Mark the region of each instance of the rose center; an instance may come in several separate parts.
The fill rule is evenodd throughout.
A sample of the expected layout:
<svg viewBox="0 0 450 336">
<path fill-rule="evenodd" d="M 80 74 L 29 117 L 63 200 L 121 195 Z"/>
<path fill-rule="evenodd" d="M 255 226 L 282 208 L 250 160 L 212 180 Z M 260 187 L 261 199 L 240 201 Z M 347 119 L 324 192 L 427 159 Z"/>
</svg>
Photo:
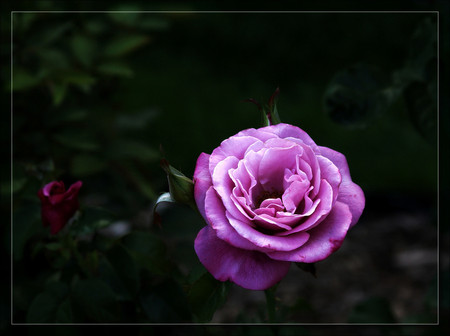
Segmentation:
<svg viewBox="0 0 450 336">
<path fill-rule="evenodd" d="M 282 193 L 278 191 L 270 191 L 264 190 L 257 196 L 254 203 L 256 206 L 256 208 L 260 208 L 262 202 L 266 200 L 267 199 L 275 199 L 280 198 L 282 197 Z"/>
</svg>

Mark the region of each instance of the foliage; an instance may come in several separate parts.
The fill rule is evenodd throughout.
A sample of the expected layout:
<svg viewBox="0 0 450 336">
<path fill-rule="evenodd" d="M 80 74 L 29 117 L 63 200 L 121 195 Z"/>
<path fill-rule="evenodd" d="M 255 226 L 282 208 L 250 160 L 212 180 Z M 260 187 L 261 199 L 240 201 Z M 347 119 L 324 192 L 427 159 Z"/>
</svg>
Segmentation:
<svg viewBox="0 0 450 336">
<path fill-rule="evenodd" d="M 162 203 L 157 207 L 161 216 L 160 227 L 153 220 L 152 206 L 159 200 L 167 200 L 168 180 L 159 166 L 161 143 L 174 170 L 190 173 L 200 151 L 207 152 L 227 136 L 245 128 L 257 126 L 258 115 L 242 99 L 269 95 L 279 83 L 283 97 L 277 106 L 284 120 L 310 130 L 313 137 L 325 145 L 332 141 L 352 159 L 355 175 L 369 192 L 411 191 L 427 195 L 435 191 L 434 140 L 435 87 L 433 22 L 425 15 L 404 16 L 400 22 L 380 24 L 379 30 L 389 31 L 395 26 L 394 37 L 383 44 L 391 53 L 360 53 L 341 38 L 353 27 L 347 16 L 333 19 L 325 44 L 322 29 L 316 28 L 305 34 L 305 27 L 327 27 L 330 16 L 304 16 L 301 23 L 291 16 L 274 15 L 246 16 L 244 21 L 228 15 L 116 13 L 13 13 L 13 83 L 2 86 L 4 93 L 13 97 L 13 179 L 1 178 L 2 209 L 10 210 L 6 203 L 12 193 L 12 242 L 7 231 L 4 236 L 5 260 L 11 246 L 13 266 L 13 323 L 146 323 L 209 322 L 225 303 L 232 285 L 215 281 L 197 261 L 192 247 L 196 232 L 204 224 L 198 214 L 181 205 Z M 80 217 L 59 234 L 52 237 L 41 224 L 37 190 L 52 180 L 64 180 L 67 185 L 82 179 Z M 299 297 L 291 307 L 278 302 L 275 293 L 269 293 L 274 306 L 269 311 L 273 319 L 295 323 L 298 316 L 318 317 L 320 313 Z M 385 302 L 373 301 L 357 306 L 351 315 L 352 321 L 386 321 L 392 318 Z M 268 310 L 261 306 L 256 316 L 244 311 L 236 322 L 267 322 Z M 376 40 L 365 41 L 371 30 L 365 27 L 360 33 L 355 32 L 355 45 L 370 46 Z M 407 48 L 401 40 L 405 36 L 414 35 L 410 56 L 401 54 Z M 340 114 L 329 108 L 330 103 L 353 107 Z M 431 163 L 422 168 L 415 165 L 418 150 L 422 153 L 421 161 Z M 282 327 L 279 334 L 296 334 L 288 327 Z M 373 172 L 372 157 L 383 167 Z M 341 128 L 332 121 L 362 128 Z M 319 104 L 323 95 L 325 103 L 325 114 Z M 347 66 L 349 61 L 369 65 Z M 421 318 L 428 322 L 431 317 L 425 313 Z M 339 52 L 330 60 L 330 50 Z M 361 142 L 368 149 L 362 153 Z M 264 328 L 266 334 L 277 334 Z"/>
</svg>

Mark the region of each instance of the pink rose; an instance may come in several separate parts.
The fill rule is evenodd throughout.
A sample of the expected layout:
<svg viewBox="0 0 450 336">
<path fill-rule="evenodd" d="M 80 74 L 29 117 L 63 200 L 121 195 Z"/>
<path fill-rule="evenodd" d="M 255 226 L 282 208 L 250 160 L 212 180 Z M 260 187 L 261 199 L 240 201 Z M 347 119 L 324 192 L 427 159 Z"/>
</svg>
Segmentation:
<svg viewBox="0 0 450 336">
<path fill-rule="evenodd" d="M 53 181 L 46 185 L 41 189 L 39 190 L 38 195 L 41 201 L 41 213 L 42 221 L 44 226 L 50 226 L 51 234 L 56 234 L 65 226 L 67 222 L 75 213 L 79 209 L 78 192 L 82 185 L 81 180 L 71 185 L 67 192 L 63 182 Z"/>
<path fill-rule="evenodd" d="M 225 140 L 210 155 L 203 153 L 198 158 L 194 176 L 194 194 L 198 209 L 208 224 L 199 233 L 195 241 L 195 250 L 201 262 L 214 277 L 221 281 L 229 280 L 247 289 L 260 290 L 267 289 L 278 282 L 287 274 L 291 262 L 311 263 L 323 260 L 339 248 L 348 231 L 359 219 L 365 206 L 364 194 L 360 187 L 352 182 L 345 156 L 329 148 L 317 146 L 307 133 L 297 127 L 282 123 L 257 129 L 247 129 Z"/>
</svg>

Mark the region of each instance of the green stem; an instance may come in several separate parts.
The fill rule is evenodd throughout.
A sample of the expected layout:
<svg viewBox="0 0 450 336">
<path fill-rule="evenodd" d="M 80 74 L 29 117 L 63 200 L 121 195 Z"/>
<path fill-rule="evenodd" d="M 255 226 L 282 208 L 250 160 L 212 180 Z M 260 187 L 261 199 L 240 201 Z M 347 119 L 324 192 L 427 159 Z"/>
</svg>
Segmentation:
<svg viewBox="0 0 450 336">
<path fill-rule="evenodd" d="M 267 307 L 268 317 L 268 322 L 271 323 L 275 323 L 276 321 L 276 303 L 275 294 L 277 285 L 265 290 L 265 294 Z"/>
</svg>

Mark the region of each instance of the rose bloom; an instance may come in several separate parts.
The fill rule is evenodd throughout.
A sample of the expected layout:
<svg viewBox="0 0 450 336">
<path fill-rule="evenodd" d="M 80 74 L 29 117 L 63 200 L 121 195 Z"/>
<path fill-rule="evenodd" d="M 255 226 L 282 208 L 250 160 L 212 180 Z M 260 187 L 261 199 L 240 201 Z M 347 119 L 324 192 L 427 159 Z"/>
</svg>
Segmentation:
<svg viewBox="0 0 450 336">
<path fill-rule="evenodd" d="M 79 208 L 78 193 L 82 185 L 81 180 L 71 185 L 66 192 L 64 184 L 62 181 L 53 181 L 46 185 L 38 191 L 38 196 L 41 201 L 41 212 L 42 222 L 44 226 L 50 226 L 51 234 L 56 234 L 62 229 Z"/>
<path fill-rule="evenodd" d="M 349 229 L 358 221 L 365 206 L 364 194 L 359 186 L 352 182 L 345 155 L 328 148 L 317 146 L 307 133 L 297 127 L 286 124 L 278 124 L 256 129 L 244 130 L 224 141 L 210 155 L 203 153 L 198 158 L 194 175 L 194 195 L 198 208 L 208 225 L 200 231 L 195 241 L 195 250 L 201 262 L 214 277 L 221 281 L 229 280 L 244 288 L 255 290 L 267 289 L 281 280 L 288 272 L 291 262 L 312 263 L 325 259 L 340 247 Z"/>
</svg>

